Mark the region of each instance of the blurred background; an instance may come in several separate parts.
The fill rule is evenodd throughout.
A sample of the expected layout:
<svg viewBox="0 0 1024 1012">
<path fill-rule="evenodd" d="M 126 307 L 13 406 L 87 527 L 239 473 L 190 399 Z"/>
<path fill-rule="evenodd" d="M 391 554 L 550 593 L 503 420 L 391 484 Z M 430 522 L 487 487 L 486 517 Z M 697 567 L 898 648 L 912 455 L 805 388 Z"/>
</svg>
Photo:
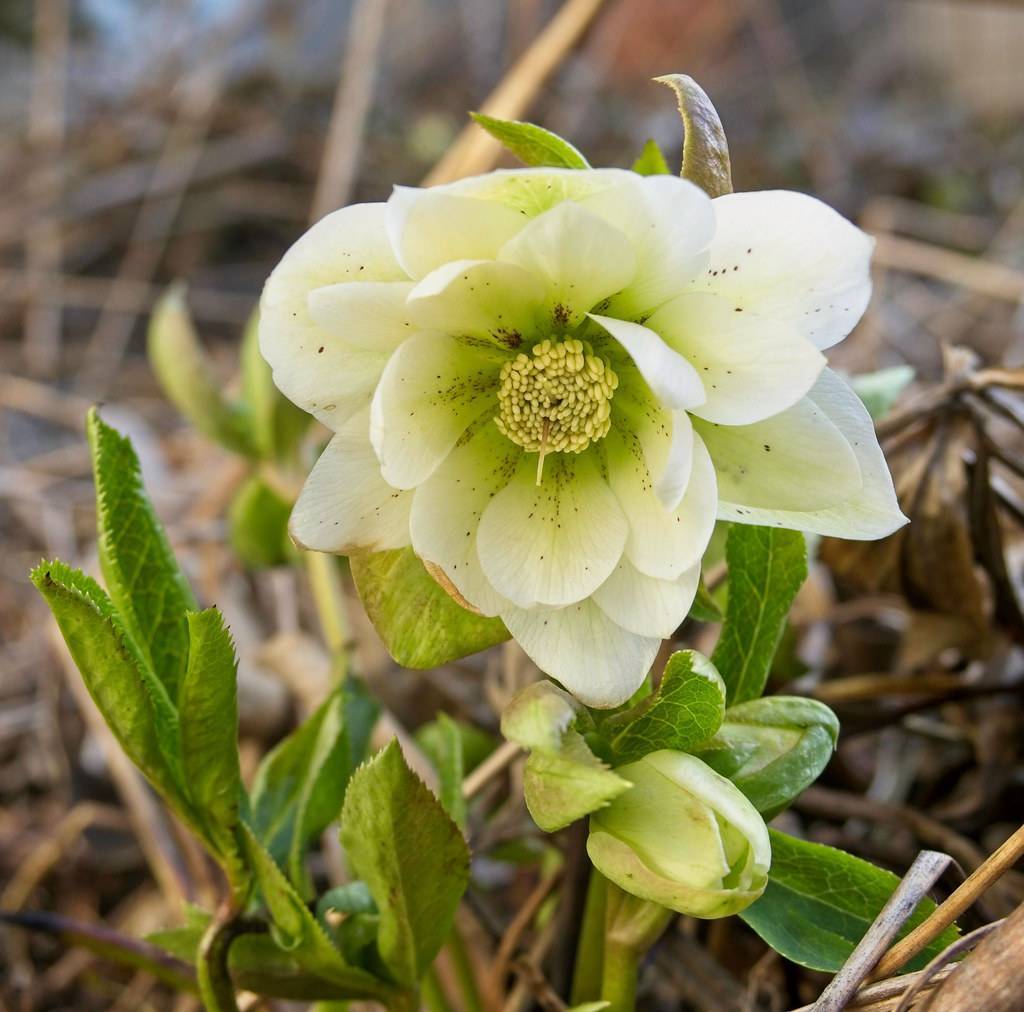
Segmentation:
<svg viewBox="0 0 1024 1012">
<path fill-rule="evenodd" d="M 241 652 L 242 749 L 250 765 L 322 696 L 330 671 L 300 570 L 240 564 L 224 515 L 247 466 L 195 433 L 163 396 L 145 358 L 146 321 L 168 284 L 183 279 L 195 325 L 227 387 L 236 373 L 240 336 L 269 270 L 312 219 L 348 201 L 386 199 L 392 185 L 509 161 L 466 130 L 468 109 L 532 120 L 570 139 L 596 165 L 629 166 L 649 137 L 678 165 L 682 130 L 672 93 L 649 79 L 675 71 L 695 76 L 715 102 L 728 133 L 736 190 L 785 187 L 817 194 L 877 236 L 876 296 L 861 326 L 831 357 L 851 373 L 910 365 L 916 378 L 881 426 L 911 529 L 875 547 L 828 545 L 799 601 L 774 684 L 823 698 L 844 718 L 845 744 L 823 780 L 789 816 L 791 827 L 903 871 L 921 845 L 947 849 L 969 870 L 1013 831 L 1024 801 L 1020 584 L 1024 410 L 1018 398 L 1024 354 L 1024 6 L 976 0 L 393 0 L 0 0 L 0 908 L 47 911 L 137 936 L 175 920 L 182 895 L 202 902 L 212 885 L 99 728 L 25 574 L 44 555 L 86 563 L 94 557 L 94 497 L 82 425 L 87 405 L 103 401 L 107 420 L 134 438 L 152 496 L 202 600 L 224 610 Z M 784 965 L 743 928 L 680 922 L 644 972 L 643 1001 L 653 1008 L 784 1009 L 812 999 L 825 979 Z M 193 1009 L 145 972 L 125 971 L 50 936 L 2 933 L 0 1003 L 12 1009 Z M 349 597 L 356 664 L 386 703 L 396 727 L 412 732 L 443 707 L 493 739 L 501 703 L 528 673 L 508 647 L 427 674 L 396 671 Z M 529 890 L 536 867 L 488 862 L 487 849 L 533 833 L 514 788 L 491 799 L 482 840 L 480 919 L 497 936 Z M 979 918 L 1001 917 L 1024 898 L 1021 879 L 1010 874 L 991 893 Z M 513 1010 L 553 999 L 525 970 Z M 558 955 L 543 951 L 530 966 L 557 984 Z M 691 643 L 714 631 L 684 629 Z"/>
</svg>

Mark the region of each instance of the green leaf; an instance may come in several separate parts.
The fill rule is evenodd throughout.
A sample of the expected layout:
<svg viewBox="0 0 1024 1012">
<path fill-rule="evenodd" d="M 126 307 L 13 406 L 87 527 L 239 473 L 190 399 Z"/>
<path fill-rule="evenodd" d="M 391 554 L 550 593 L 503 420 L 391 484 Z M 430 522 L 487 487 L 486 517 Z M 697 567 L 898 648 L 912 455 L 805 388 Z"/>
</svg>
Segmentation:
<svg viewBox="0 0 1024 1012">
<path fill-rule="evenodd" d="M 685 132 L 681 175 L 702 188 L 711 198 L 732 192 L 731 168 L 728 146 L 723 126 L 716 110 L 708 96 L 690 76 L 679 74 L 670 74 L 654 79 L 674 89 L 676 94 Z"/>
<path fill-rule="evenodd" d="M 771 696 L 740 704 L 726 711 L 725 719 L 715 736 L 694 753 L 717 772 L 733 781 L 766 820 L 774 817 L 818 777 L 831 758 L 838 740 L 839 723 L 834 713 L 821 702 L 800 697 Z"/>
<path fill-rule="evenodd" d="M 357 771 L 349 784 L 342 815 L 341 840 L 356 875 L 367 883 L 380 912 L 379 953 L 396 983 L 414 989 L 449 935 L 457 907 L 468 882 L 469 852 L 461 833 L 426 786 L 407 766 L 397 742 L 393 741 Z"/>
<path fill-rule="evenodd" d="M 691 605 L 688 617 L 702 622 L 711 623 L 721 622 L 723 618 L 723 613 L 709 591 L 701 575 L 695 599 Z"/>
<path fill-rule="evenodd" d="M 838 849 L 797 839 L 775 830 L 769 830 L 772 844 L 772 864 L 765 894 L 739 916 L 770 946 L 791 961 L 816 970 L 833 973 L 839 970 L 900 882 L 896 875 Z M 932 942 L 906 969 L 918 969 L 959 937 L 954 925 Z M 902 937 L 925 919 L 936 907 L 928 898 L 923 899 L 900 933 Z"/>
<path fill-rule="evenodd" d="M 251 475 L 240 487 L 233 498 L 228 511 L 229 538 L 233 549 L 243 564 L 251 568 L 261 568 L 284 564 L 294 553 L 286 530 L 293 505 L 285 500 L 258 475 Z"/>
<path fill-rule="evenodd" d="M 445 717 L 453 724 L 460 739 L 460 747 L 463 757 L 464 773 L 468 775 L 495 750 L 499 742 L 496 736 L 470 723 Z M 418 727 L 414 734 L 414 739 L 420 748 L 437 767 L 440 762 L 445 746 L 444 739 L 448 732 L 442 729 L 438 721 L 432 721 Z"/>
<path fill-rule="evenodd" d="M 241 352 L 242 400 L 248 414 L 251 437 L 260 456 L 266 460 L 286 460 L 296 447 L 312 421 L 311 417 L 282 395 L 273 382 L 272 371 L 260 352 L 258 338 L 258 312 L 254 312 L 248 322 L 243 335 Z"/>
<path fill-rule="evenodd" d="M 128 633 L 106 594 L 91 577 L 56 560 L 39 564 L 31 573 L 32 581 L 48 603 L 91 697 L 125 753 L 181 815 L 189 809 L 183 792 L 177 714 L 163 684 L 155 677 L 142 653 Z"/>
<path fill-rule="evenodd" d="M 770 668 L 792 601 L 807 575 L 806 543 L 801 533 L 782 529 L 733 524 L 729 531 L 726 547 L 729 582 L 729 593 L 725 620 L 720 639 L 711 658 L 725 682 L 730 706 L 759 697 L 764 689 Z"/>
<path fill-rule="evenodd" d="M 674 653 L 669 659 L 657 692 L 640 704 L 640 714 L 628 722 L 611 742 L 617 764 L 632 762 L 650 753 L 664 749 L 688 753 L 715 734 L 722 722 L 725 709 L 725 686 L 719 673 L 707 658 L 692 649 Z"/>
<path fill-rule="evenodd" d="M 470 116 L 479 125 L 498 140 L 525 164 L 529 166 L 543 166 L 573 169 L 586 169 L 590 167 L 585 157 L 570 143 L 552 132 L 531 123 L 499 119 L 473 111 Z"/>
<path fill-rule="evenodd" d="M 350 679 L 333 691 L 315 713 L 265 757 L 257 773 L 251 794 L 250 824 L 259 839 L 279 863 L 286 866 L 292 883 L 300 890 L 307 890 L 304 858 L 308 844 L 338 817 L 351 775 L 366 756 L 371 729 L 376 719 L 377 706 L 358 680 Z"/>
<path fill-rule="evenodd" d="M 199 342 L 185 300 L 185 287 L 175 283 L 158 301 L 151 316 L 148 332 L 148 353 L 151 366 L 167 397 L 200 432 L 233 452 L 246 456 L 255 456 L 258 452 L 251 430 L 248 412 L 241 406 L 227 401 L 222 392 L 223 384 L 216 375 Z"/>
<path fill-rule="evenodd" d="M 352 989 L 352 996 L 377 997 L 385 990 L 380 981 L 362 969 L 347 964 L 312 913 L 291 885 L 267 850 L 262 846 L 249 828 L 243 824 L 242 837 L 250 865 L 254 872 L 271 920 L 271 934 L 277 945 L 291 954 L 297 963 L 306 970 L 343 987 Z"/>
<path fill-rule="evenodd" d="M 561 747 L 566 733 L 583 711 L 582 705 L 571 695 L 548 680 L 540 680 L 525 687 L 516 693 L 503 710 L 501 718 L 501 729 L 504 737 L 531 751 L 557 752 Z"/>
<path fill-rule="evenodd" d="M 914 378 L 916 372 L 911 366 L 901 365 L 850 378 L 850 385 L 865 405 L 873 420 L 877 420 L 885 416 L 893 406 L 901 393 Z"/>
<path fill-rule="evenodd" d="M 188 652 L 188 632 L 185 612 L 199 607 L 174 556 L 163 529 L 144 490 L 139 462 L 129 440 L 103 422 L 95 408 L 89 411 L 86 425 L 95 482 L 100 562 L 111 599 L 130 634 L 172 700 L 176 699 Z"/>
<path fill-rule="evenodd" d="M 482 650 L 508 639 L 510 635 L 499 619 L 482 617 L 460 606 L 427 572 L 423 564 L 410 548 L 350 556 L 351 572 L 365 610 L 392 657 L 402 666 L 419 669 L 431 668 Z"/>
<path fill-rule="evenodd" d="M 615 773 L 591 751 L 584 738 L 576 730 L 567 730 L 557 751 L 537 750 L 529 754 L 524 769 L 523 789 L 527 807 L 535 823 L 545 832 L 553 832 L 608 805 L 612 800 L 630 788 L 631 784 Z"/>
<path fill-rule="evenodd" d="M 237 742 L 238 718 L 236 691 L 236 658 L 230 635 L 224 625 L 220 612 L 212 608 L 188 615 L 189 654 L 186 672 L 180 688 L 178 702 L 183 775 L 196 817 L 213 852 L 222 859 L 233 887 L 241 894 L 248 887 L 248 877 L 238 843 L 239 803 L 242 791 Z"/>
<path fill-rule="evenodd" d="M 429 737 L 427 754 L 438 773 L 439 781 L 439 798 L 445 810 L 460 829 L 465 830 L 466 822 L 466 802 L 461 788 L 466 773 L 463 751 L 463 738 L 458 724 L 443 712 L 433 724 L 437 732 Z"/>
<path fill-rule="evenodd" d="M 671 174 L 671 170 L 657 142 L 653 139 L 647 139 L 641 153 L 632 165 L 632 171 L 645 176 L 663 174 Z"/>
<path fill-rule="evenodd" d="M 375 959 L 374 949 L 379 931 L 380 921 L 378 910 L 367 885 L 360 880 L 333 888 L 321 896 L 317 904 L 317 918 L 334 937 L 347 961 L 355 965 L 366 965 Z M 344 915 L 334 920 L 327 919 L 332 912 Z"/>
</svg>

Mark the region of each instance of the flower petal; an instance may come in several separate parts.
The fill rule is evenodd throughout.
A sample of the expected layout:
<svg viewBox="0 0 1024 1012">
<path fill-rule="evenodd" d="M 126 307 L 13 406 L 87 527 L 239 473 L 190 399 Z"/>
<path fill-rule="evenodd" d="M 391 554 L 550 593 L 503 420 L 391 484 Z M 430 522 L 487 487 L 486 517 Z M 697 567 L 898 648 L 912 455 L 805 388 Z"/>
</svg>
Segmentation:
<svg viewBox="0 0 1024 1012">
<path fill-rule="evenodd" d="M 724 195 L 713 200 L 717 222 L 708 268 L 690 287 L 721 295 L 733 305 L 780 322 L 788 322 L 821 350 L 836 344 L 852 330 L 869 303 L 871 288 L 869 265 L 874 240 L 829 207 L 811 196 L 787 191 L 765 191 Z"/>
<path fill-rule="evenodd" d="M 763 421 L 743 426 L 722 426 L 696 418 L 692 422 L 709 449 L 717 473 L 719 498 L 739 506 L 773 510 L 817 511 L 847 501 L 861 490 L 863 481 L 857 457 L 849 442 L 824 411 L 808 396 L 791 408 Z"/>
<path fill-rule="evenodd" d="M 469 348 L 442 334 L 419 333 L 407 340 L 394 352 L 385 369 L 373 397 L 370 419 L 370 440 L 378 455 L 385 480 L 396 488 L 412 488 L 425 481 L 442 461 L 471 423 L 493 404 L 496 411 L 497 377 L 503 358 L 495 353 Z"/>
<path fill-rule="evenodd" d="M 593 194 L 636 177 L 634 173 L 621 169 L 609 168 L 586 170 L 576 170 L 542 167 L 497 170 L 458 181 L 435 190 L 499 202 L 530 218 L 535 217 L 564 201 L 581 201 Z"/>
<path fill-rule="evenodd" d="M 528 610 L 508 606 L 500 614 L 515 639 L 536 664 L 586 705 L 605 708 L 617 706 L 629 699 L 645 678 L 661 646 L 661 638 L 640 636 L 617 625 L 590 599 L 558 609 L 541 608 Z"/>
<path fill-rule="evenodd" d="M 625 556 L 636 568 L 646 575 L 666 580 L 675 580 L 701 559 L 713 531 L 717 513 L 717 497 L 715 472 L 708 452 L 699 436 L 694 432 L 692 446 L 692 467 L 685 493 L 674 511 L 665 510 L 655 493 L 654 480 L 645 457 L 640 436 L 614 426 L 605 441 L 610 484 L 629 520 L 630 529 L 625 548 Z"/>
<path fill-rule="evenodd" d="M 536 485 L 536 457 L 524 454 L 512 481 L 496 495 L 484 511 L 479 528 L 477 550 L 485 574 L 496 590 L 519 606 L 528 608 L 538 604 L 561 606 L 586 598 L 610 575 L 621 556 L 630 525 L 600 472 L 594 454 L 551 454 L 544 466 L 543 481 Z"/>
<path fill-rule="evenodd" d="M 692 183 L 677 176 L 656 175 L 645 177 L 634 177 L 582 200 L 581 204 L 624 232 L 631 240 L 637 256 L 638 268 L 635 277 L 625 289 L 613 297 L 608 311 L 615 317 L 636 320 L 679 293 L 686 283 L 702 273 L 708 259 L 708 247 L 714 233 L 715 219 L 713 204 L 704 191 Z"/>
<path fill-rule="evenodd" d="M 409 276 L 418 279 L 446 263 L 456 260 L 493 260 L 499 250 L 526 222 L 524 215 L 499 202 L 454 194 L 445 188 L 425 189 L 396 186 L 387 204 L 387 230 L 397 259 Z"/>
<path fill-rule="evenodd" d="M 658 579 L 641 573 L 625 556 L 611 575 L 591 597 L 605 613 L 620 626 L 639 635 L 669 638 L 683 622 L 695 597 L 700 578 L 701 567 L 699 563 L 693 565 L 674 580 Z"/>
<path fill-rule="evenodd" d="M 466 337 L 509 349 L 518 347 L 524 335 L 531 336 L 540 317 L 544 293 L 543 286 L 531 273 L 515 265 L 498 261 L 457 260 L 434 270 L 416 285 L 409 298 L 408 311 L 419 328 L 438 331 L 454 337 Z"/>
<path fill-rule="evenodd" d="M 648 319 L 646 326 L 660 335 L 667 344 L 684 356 L 700 376 L 706 396 L 705 402 L 691 409 L 696 416 L 727 425 L 744 425 L 767 418 L 793 405 L 808 392 L 827 363 L 823 355 L 791 324 L 735 307 L 721 297 L 703 293 L 685 293 L 660 308 Z"/>
<path fill-rule="evenodd" d="M 356 348 L 379 353 L 392 351 L 413 332 L 405 302 L 413 287 L 413 282 L 401 282 L 343 282 L 314 289 L 308 295 L 308 306 L 311 317 L 322 330 Z"/>
<path fill-rule="evenodd" d="M 672 435 L 668 456 L 660 475 L 655 482 L 654 491 L 663 507 L 670 512 L 674 511 L 679 505 L 688 485 L 692 471 L 694 437 L 692 424 L 686 411 L 678 410 L 672 412 Z"/>
<path fill-rule="evenodd" d="M 673 408 L 693 408 L 704 402 L 706 396 L 700 377 L 694 368 L 684 357 L 674 350 L 654 331 L 640 324 L 589 313 L 589 318 L 601 326 L 625 348 L 650 388 L 665 406 Z"/>
<path fill-rule="evenodd" d="M 368 439 L 368 415 L 365 409 L 349 420 L 327 445 L 309 475 L 292 512 L 289 528 L 292 537 L 299 546 L 310 550 L 343 554 L 359 551 L 379 551 L 404 547 L 409 544 L 409 514 L 412 501 L 412 494 L 391 488 L 381 476 L 379 463 Z"/>
<path fill-rule="evenodd" d="M 275 385 L 290 399 L 334 430 L 368 402 L 387 359 L 385 354 L 357 350 L 332 331 L 325 331 L 310 313 L 308 302 L 312 290 L 341 282 L 374 280 L 386 282 L 405 280 L 406 276 L 392 254 L 385 227 L 385 206 L 379 203 L 348 206 L 323 218 L 293 244 L 266 282 L 260 303 L 259 336 L 261 352 L 272 368 Z"/>
<path fill-rule="evenodd" d="M 636 274 L 636 259 L 631 243 L 623 233 L 592 213 L 571 202 L 563 202 L 530 221 L 516 236 L 503 246 L 499 254 L 500 259 L 527 269 L 546 284 L 546 304 L 552 324 L 560 330 L 575 327 L 589 310 L 626 286 Z"/>
<path fill-rule="evenodd" d="M 890 475 L 871 420 L 863 404 L 843 380 L 830 370 L 825 370 L 807 398 L 842 435 L 856 457 L 862 480 L 861 488 L 841 502 L 820 510 L 795 510 L 758 508 L 725 493 L 719 505 L 719 516 L 724 519 L 754 524 L 777 526 L 855 540 L 870 540 L 887 536 L 908 522 L 899 507 Z"/>
<path fill-rule="evenodd" d="M 507 601 L 497 594 L 485 576 L 477 554 L 477 535 L 481 517 L 487 505 L 511 481 L 523 451 L 499 432 L 492 420 L 486 418 L 465 441 L 456 446 L 429 479 L 414 490 L 410 523 L 413 548 L 421 558 L 437 565 L 465 599 L 485 615 L 495 616 Z"/>
</svg>

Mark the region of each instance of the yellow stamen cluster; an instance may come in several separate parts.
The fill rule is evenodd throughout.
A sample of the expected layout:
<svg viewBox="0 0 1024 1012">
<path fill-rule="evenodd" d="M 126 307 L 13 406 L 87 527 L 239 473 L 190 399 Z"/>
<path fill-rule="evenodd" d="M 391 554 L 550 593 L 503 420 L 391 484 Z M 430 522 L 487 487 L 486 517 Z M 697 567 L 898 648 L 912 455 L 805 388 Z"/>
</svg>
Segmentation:
<svg viewBox="0 0 1024 1012">
<path fill-rule="evenodd" d="M 501 367 L 498 396 L 499 413 L 495 420 L 501 432 L 529 452 L 540 452 L 538 482 L 545 455 L 550 452 L 580 452 L 607 434 L 610 427 L 610 402 L 619 380 L 606 361 L 594 355 L 591 346 L 577 339 L 554 342 L 549 339 L 535 345 L 530 353 L 521 353 Z"/>
</svg>

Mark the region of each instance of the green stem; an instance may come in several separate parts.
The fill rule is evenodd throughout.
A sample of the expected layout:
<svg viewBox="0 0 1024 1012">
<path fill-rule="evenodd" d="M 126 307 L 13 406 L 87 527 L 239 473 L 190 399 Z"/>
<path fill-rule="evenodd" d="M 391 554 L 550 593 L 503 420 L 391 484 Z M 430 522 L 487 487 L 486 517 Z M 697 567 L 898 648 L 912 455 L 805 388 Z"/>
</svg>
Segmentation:
<svg viewBox="0 0 1024 1012">
<path fill-rule="evenodd" d="M 665 908 L 627 893 L 611 882 L 606 882 L 605 936 L 601 977 L 601 999 L 610 1003 L 609 1012 L 632 1012 L 635 1006 L 639 966 L 647 951 L 661 935 L 671 920 L 672 912 Z"/>
<path fill-rule="evenodd" d="M 601 990 L 603 951 L 605 936 L 606 887 L 607 881 L 595 868 L 591 866 L 573 975 L 570 1003 L 574 1006 L 599 999 Z"/>
<path fill-rule="evenodd" d="M 436 971 L 434 967 L 429 967 L 422 981 L 422 1000 L 429 1012 L 449 1012 L 448 1005 Z"/>
<path fill-rule="evenodd" d="M 237 912 L 233 906 L 228 905 L 221 908 L 206 929 L 201 939 L 197 954 L 197 978 L 200 996 L 208 1012 L 238 1012 L 234 986 L 228 968 L 228 957 L 231 944 L 235 938 L 245 930 L 238 919 Z"/>
<path fill-rule="evenodd" d="M 343 682 L 347 675 L 347 651 L 349 640 L 348 625 L 344 602 L 343 587 L 337 559 L 333 556 L 322 553 L 308 551 L 303 554 L 315 606 L 322 629 L 325 644 L 331 656 L 336 682 Z"/>
</svg>

